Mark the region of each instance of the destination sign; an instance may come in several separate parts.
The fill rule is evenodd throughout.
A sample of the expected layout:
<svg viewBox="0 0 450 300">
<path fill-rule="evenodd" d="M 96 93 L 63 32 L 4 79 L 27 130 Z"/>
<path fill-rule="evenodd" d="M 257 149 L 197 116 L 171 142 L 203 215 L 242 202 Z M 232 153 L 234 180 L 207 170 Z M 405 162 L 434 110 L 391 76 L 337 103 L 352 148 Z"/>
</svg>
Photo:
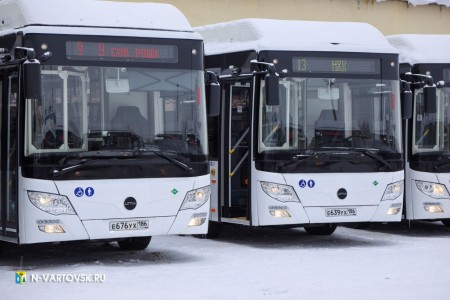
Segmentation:
<svg viewBox="0 0 450 300">
<path fill-rule="evenodd" d="M 347 73 L 352 74 L 367 74 L 371 75 L 380 74 L 380 59 L 348 58 L 340 58 L 318 57 L 295 57 L 292 59 L 293 69 L 294 72 L 307 73 L 339 73 L 343 74 Z"/>
<path fill-rule="evenodd" d="M 178 63 L 178 50 L 177 46 L 173 45 L 138 44 L 120 43 L 89 42 L 77 41 L 68 41 L 66 44 L 66 58 L 70 60 L 109 61 L 143 62 L 172 63 Z"/>
</svg>

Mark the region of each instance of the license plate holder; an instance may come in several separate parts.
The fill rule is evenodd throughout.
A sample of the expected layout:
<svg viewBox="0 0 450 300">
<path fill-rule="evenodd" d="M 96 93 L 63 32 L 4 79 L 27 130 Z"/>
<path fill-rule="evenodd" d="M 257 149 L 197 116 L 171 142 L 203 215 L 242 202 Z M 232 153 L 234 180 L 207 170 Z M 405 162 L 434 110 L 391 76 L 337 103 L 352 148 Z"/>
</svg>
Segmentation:
<svg viewBox="0 0 450 300">
<path fill-rule="evenodd" d="M 124 221 L 113 221 L 109 222 L 109 230 L 112 231 L 117 231 L 138 230 L 142 230 L 149 229 L 149 220 L 128 220 Z"/>
<path fill-rule="evenodd" d="M 327 208 L 325 211 L 326 218 L 327 217 L 345 217 L 356 216 L 357 214 L 357 209 L 355 208 Z"/>
</svg>

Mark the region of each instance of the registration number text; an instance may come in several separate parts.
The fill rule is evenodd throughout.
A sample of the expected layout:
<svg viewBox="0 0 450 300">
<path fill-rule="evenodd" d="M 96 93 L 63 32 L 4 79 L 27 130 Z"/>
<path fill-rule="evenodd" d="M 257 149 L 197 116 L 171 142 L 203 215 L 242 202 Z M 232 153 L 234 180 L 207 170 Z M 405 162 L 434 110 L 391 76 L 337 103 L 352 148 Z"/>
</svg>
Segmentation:
<svg viewBox="0 0 450 300">
<path fill-rule="evenodd" d="M 147 220 L 133 220 L 129 221 L 118 221 L 110 222 L 109 225 L 109 230 L 111 231 L 132 230 L 139 230 L 148 229 L 149 227 L 149 221 Z"/>
<path fill-rule="evenodd" d="M 357 215 L 357 211 L 356 208 L 329 208 L 331 209 L 326 209 L 326 217 L 331 217 L 350 216 L 355 216 Z"/>
</svg>

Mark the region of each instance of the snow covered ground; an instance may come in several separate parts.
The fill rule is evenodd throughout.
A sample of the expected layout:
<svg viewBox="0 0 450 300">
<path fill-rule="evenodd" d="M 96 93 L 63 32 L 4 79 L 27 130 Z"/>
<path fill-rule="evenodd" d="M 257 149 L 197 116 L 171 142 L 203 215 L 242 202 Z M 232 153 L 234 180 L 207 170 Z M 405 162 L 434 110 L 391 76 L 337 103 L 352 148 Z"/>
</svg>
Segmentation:
<svg viewBox="0 0 450 300">
<path fill-rule="evenodd" d="M 308 236 L 302 228 L 285 230 L 265 228 L 226 227 L 218 240 L 207 240 L 186 236 L 154 237 L 150 245 L 145 251 L 128 252 L 120 250 L 116 244 L 80 244 L 28 246 L 22 249 L 8 249 L 0 259 L 0 300 L 17 299 L 82 299 L 259 299 L 418 299 L 449 299 L 450 279 L 450 229 L 439 223 L 414 223 L 410 230 L 403 224 L 373 226 L 364 230 L 339 227 L 332 236 Z M 101 275 L 105 282 L 99 283 L 81 283 L 74 280 L 76 274 Z M 15 284 L 15 274 L 23 257 L 22 269 L 27 271 L 27 283 Z M 68 282 L 54 283 L 57 274 L 69 274 Z M 31 274 L 42 279 L 38 282 L 30 282 Z"/>
</svg>

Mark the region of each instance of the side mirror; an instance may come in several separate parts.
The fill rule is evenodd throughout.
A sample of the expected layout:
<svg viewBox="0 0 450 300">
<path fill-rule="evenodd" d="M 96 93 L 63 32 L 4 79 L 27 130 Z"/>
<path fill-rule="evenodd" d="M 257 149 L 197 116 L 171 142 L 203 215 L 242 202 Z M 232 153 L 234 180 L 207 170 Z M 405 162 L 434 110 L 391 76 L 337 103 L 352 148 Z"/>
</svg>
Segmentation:
<svg viewBox="0 0 450 300">
<path fill-rule="evenodd" d="M 275 105 L 279 105 L 280 101 L 279 92 L 280 87 L 279 86 L 279 76 L 274 74 L 267 74 L 265 78 L 265 97 L 266 105 L 271 106 Z"/>
<path fill-rule="evenodd" d="M 219 116 L 220 114 L 220 91 L 221 93 L 220 85 L 217 83 L 211 83 L 210 85 L 206 86 L 206 96 L 207 112 L 208 116 L 212 117 Z"/>
<path fill-rule="evenodd" d="M 220 85 L 218 82 L 217 77 L 215 73 L 211 71 L 205 71 L 205 92 L 207 111 L 208 116 L 215 117 L 220 115 L 220 96 L 221 90 Z"/>
<path fill-rule="evenodd" d="M 425 112 L 428 113 L 436 113 L 437 111 L 437 88 L 434 86 L 426 86 L 423 88 L 424 94 L 425 108 Z"/>
<path fill-rule="evenodd" d="M 411 90 L 406 90 L 402 92 L 401 93 L 401 109 L 402 119 L 411 119 L 413 115 L 413 96 Z"/>
<path fill-rule="evenodd" d="M 23 66 L 24 72 L 24 83 L 25 81 L 24 93 L 25 99 L 41 99 L 41 73 L 40 62 L 36 59 L 29 59 L 24 62 Z"/>
</svg>

